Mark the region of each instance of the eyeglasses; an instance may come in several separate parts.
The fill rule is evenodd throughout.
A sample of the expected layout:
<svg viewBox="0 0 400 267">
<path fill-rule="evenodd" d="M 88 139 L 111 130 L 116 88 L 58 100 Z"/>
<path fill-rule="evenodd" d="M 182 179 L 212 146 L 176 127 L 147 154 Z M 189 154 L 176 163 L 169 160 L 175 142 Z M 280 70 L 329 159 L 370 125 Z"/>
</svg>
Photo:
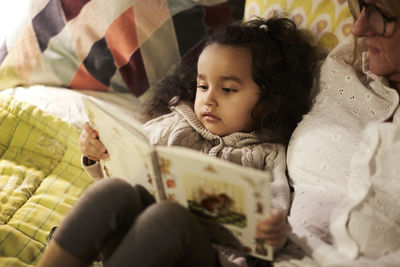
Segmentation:
<svg viewBox="0 0 400 267">
<path fill-rule="evenodd" d="M 381 36 L 385 35 L 386 28 L 386 24 L 397 20 L 397 17 L 390 17 L 386 15 L 377 7 L 373 5 L 369 4 L 362 0 L 348 0 L 348 5 L 351 13 L 356 21 L 365 7 L 366 17 L 375 34 Z"/>
</svg>

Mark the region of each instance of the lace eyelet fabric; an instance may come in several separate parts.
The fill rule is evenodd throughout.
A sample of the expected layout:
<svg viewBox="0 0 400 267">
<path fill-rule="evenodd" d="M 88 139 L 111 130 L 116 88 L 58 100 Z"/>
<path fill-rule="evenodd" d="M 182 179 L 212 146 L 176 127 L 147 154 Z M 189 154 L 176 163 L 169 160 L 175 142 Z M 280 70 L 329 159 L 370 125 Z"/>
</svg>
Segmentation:
<svg viewBox="0 0 400 267">
<path fill-rule="evenodd" d="M 387 123 L 388 118 L 400 116 L 398 108 L 399 97 L 396 91 L 388 86 L 385 80 L 369 72 L 368 67 L 368 58 L 363 55 L 354 66 L 347 63 L 352 49 L 352 40 L 350 38 L 333 50 L 321 67 L 319 86 L 319 91 L 312 109 L 299 124 L 294 133 L 289 144 L 287 158 L 289 176 L 294 189 L 293 200 L 289 220 L 294 230 L 293 235 L 298 244 L 310 252 L 319 262 L 326 262 L 328 257 L 340 257 L 344 260 L 355 260 L 359 257 L 378 258 L 395 251 L 400 247 L 400 223 L 399 200 L 395 199 L 400 195 L 399 176 L 398 159 L 400 158 L 399 142 L 400 136 L 398 119 Z"/>
</svg>

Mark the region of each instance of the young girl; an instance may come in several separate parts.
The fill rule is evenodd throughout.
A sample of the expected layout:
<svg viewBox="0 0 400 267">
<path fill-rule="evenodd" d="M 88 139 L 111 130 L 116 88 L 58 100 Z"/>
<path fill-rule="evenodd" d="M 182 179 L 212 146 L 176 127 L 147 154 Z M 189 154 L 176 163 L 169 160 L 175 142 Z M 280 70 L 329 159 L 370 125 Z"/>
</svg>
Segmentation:
<svg viewBox="0 0 400 267">
<path fill-rule="evenodd" d="M 267 244 L 279 249 L 285 244 L 287 236 L 286 216 L 289 206 L 289 188 L 285 173 L 285 146 L 296 124 L 308 109 L 308 99 L 312 81 L 312 49 L 290 19 L 274 18 L 267 20 L 258 19 L 239 26 L 228 26 L 211 38 L 202 51 L 192 72 L 184 71 L 168 78 L 158 88 L 151 109 L 152 114 L 162 113 L 170 96 L 179 95 L 168 103 L 172 111 L 147 122 L 144 126 L 151 141 L 155 144 L 171 146 L 183 146 L 195 149 L 210 155 L 243 165 L 271 172 L 273 179 L 271 186 L 273 211 L 271 216 L 260 221 L 254 230 L 259 238 L 264 239 Z M 87 266 L 101 252 L 106 266 L 249 266 L 262 261 L 247 256 L 241 251 L 224 244 L 224 240 L 210 240 L 194 216 L 187 210 L 175 203 L 155 203 L 154 198 L 141 186 L 132 186 L 119 179 L 104 179 L 96 183 L 85 193 L 55 232 L 53 239 L 38 266 Z M 86 123 L 80 139 L 84 167 L 93 178 L 102 178 L 98 160 L 108 157 L 107 150 L 99 140 L 97 133 Z"/>
</svg>

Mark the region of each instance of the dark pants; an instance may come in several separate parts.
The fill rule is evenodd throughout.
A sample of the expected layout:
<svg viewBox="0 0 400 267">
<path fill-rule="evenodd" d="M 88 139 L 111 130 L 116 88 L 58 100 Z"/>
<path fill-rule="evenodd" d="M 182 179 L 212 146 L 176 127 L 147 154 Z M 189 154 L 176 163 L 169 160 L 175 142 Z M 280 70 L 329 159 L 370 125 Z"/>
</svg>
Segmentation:
<svg viewBox="0 0 400 267">
<path fill-rule="evenodd" d="M 120 179 L 108 178 L 97 182 L 87 190 L 55 232 L 54 239 L 61 247 L 77 258 L 84 262 L 91 263 L 93 259 L 101 253 L 104 258 L 104 266 L 144 266 L 148 267 L 157 266 L 218 266 L 217 259 L 217 253 L 213 248 L 206 234 L 193 215 L 180 205 L 173 203 L 155 203 L 154 198 L 141 186 L 133 187 Z"/>
</svg>

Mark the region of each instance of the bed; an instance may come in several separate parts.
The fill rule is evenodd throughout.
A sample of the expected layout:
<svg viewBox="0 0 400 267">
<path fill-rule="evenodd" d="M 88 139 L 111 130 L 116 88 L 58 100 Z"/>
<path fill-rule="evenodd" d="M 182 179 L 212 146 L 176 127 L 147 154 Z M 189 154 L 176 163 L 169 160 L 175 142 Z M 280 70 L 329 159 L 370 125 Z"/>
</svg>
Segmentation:
<svg viewBox="0 0 400 267">
<path fill-rule="evenodd" d="M 299 27 L 310 29 L 315 38 L 315 44 L 327 52 L 349 35 L 352 21 L 345 1 L 327 0 L 310 1 L 214 0 L 75 0 L 26 0 L 17 2 L 13 8 L 1 2 L 0 10 L 19 13 L 9 25 L 4 19 L 1 25 L 4 42 L 0 47 L 0 235 L 0 266 L 35 266 L 46 246 L 46 238 L 52 227 L 58 224 L 80 196 L 93 182 L 81 168 L 78 141 L 80 129 L 87 119 L 82 102 L 82 97 L 90 97 L 110 110 L 117 109 L 144 121 L 148 118 L 143 113 L 143 104 L 151 95 L 153 86 L 184 58 L 190 57 L 193 52 L 201 46 L 204 37 L 219 26 L 235 20 L 248 20 L 254 15 L 269 17 L 279 12 L 290 12 Z M 285 266 L 315 264 L 311 258 L 282 255 L 279 261 Z"/>
</svg>

